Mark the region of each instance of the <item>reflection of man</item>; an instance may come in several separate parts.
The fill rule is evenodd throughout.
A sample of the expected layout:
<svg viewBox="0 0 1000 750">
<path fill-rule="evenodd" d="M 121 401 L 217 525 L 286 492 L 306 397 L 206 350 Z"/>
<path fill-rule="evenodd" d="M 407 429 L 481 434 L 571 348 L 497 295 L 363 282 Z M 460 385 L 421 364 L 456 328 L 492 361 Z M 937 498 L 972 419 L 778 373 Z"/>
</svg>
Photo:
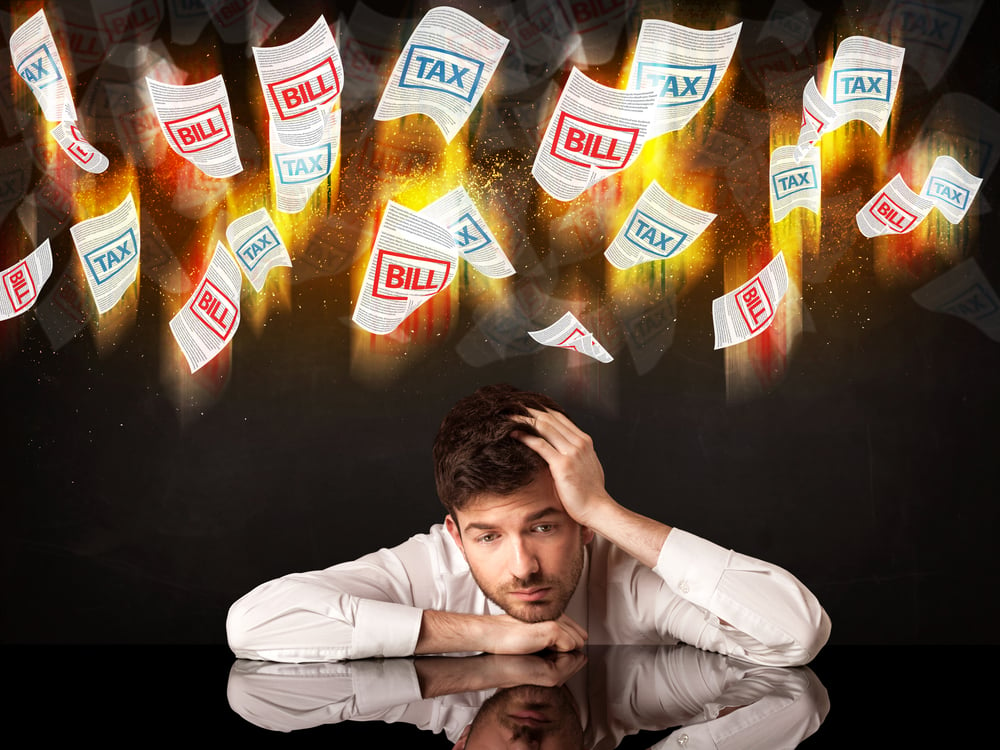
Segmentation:
<svg viewBox="0 0 1000 750">
<path fill-rule="evenodd" d="M 231 708 L 248 722 L 269 730 L 286 732 L 344 723 L 368 722 L 376 739 L 379 722 L 410 725 L 449 738 L 458 750 L 519 746 L 603 749 L 618 747 L 624 737 L 642 730 L 657 732 L 677 727 L 657 748 L 673 747 L 742 750 L 792 748 L 817 731 L 830 709 L 826 690 L 808 667 L 792 668 L 761 666 L 683 645 L 666 646 L 589 646 L 583 651 L 521 655 L 481 655 L 465 657 L 425 657 L 300 664 L 236 660 L 230 672 L 227 693 Z M 335 743 L 352 733 L 330 727 L 327 737 Z"/>
<path fill-rule="evenodd" d="M 623 508 L 605 492 L 603 471 L 590 440 L 549 397 L 504 386 L 488 386 L 457 403 L 443 421 L 434 446 L 435 476 L 439 497 L 449 512 L 444 523 L 390 550 L 383 549 L 352 562 L 264 583 L 232 605 L 227 624 L 230 646 L 238 657 L 295 662 L 459 652 L 530 653 L 544 649 L 570 651 L 590 643 L 638 644 L 683 642 L 763 664 L 790 665 L 809 662 L 829 637 L 829 619 L 813 595 L 789 573 L 773 565 L 738 554 Z"/>
<path fill-rule="evenodd" d="M 579 714 L 570 692 L 563 686 L 541 686 L 525 684 L 500 690 L 487 700 L 455 746 L 457 750 L 464 748 L 563 748 L 577 750 L 584 747 L 584 733 Z"/>
</svg>

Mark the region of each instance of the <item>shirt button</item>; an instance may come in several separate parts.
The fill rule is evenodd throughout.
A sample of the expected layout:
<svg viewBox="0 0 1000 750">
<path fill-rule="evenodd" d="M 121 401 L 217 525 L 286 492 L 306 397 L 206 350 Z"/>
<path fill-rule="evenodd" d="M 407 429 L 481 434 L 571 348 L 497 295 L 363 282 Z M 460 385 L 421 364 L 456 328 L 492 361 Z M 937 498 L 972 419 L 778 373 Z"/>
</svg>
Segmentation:
<svg viewBox="0 0 1000 750">
<path fill-rule="evenodd" d="M 682 734 L 677 737 L 677 743 L 681 746 L 685 746 L 687 743 L 689 738 L 687 734 Z"/>
<path fill-rule="evenodd" d="M 681 581 L 678 587 L 681 593 L 686 594 L 690 592 L 690 585 L 685 581 Z"/>
</svg>

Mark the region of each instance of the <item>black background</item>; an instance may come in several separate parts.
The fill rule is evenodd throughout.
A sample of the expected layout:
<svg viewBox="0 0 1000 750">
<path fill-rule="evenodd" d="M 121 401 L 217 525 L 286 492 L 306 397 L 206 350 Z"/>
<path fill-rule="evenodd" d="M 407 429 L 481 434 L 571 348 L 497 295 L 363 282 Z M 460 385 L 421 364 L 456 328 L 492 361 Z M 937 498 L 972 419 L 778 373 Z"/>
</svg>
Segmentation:
<svg viewBox="0 0 1000 750">
<path fill-rule="evenodd" d="M 292 282 L 287 303 L 268 308 L 263 327 L 243 323 L 230 349 L 231 367 L 219 386 L 180 392 L 172 383 L 189 380 L 169 332 L 165 300 L 176 309 L 183 299 L 143 279 L 131 322 L 121 327 L 114 346 L 99 346 L 92 324 L 55 350 L 32 312 L 0 325 L 0 388 L 4 405 L 1 639 L 8 644 L 224 644 L 228 604 L 259 582 L 291 571 L 320 568 L 395 543 L 441 519 L 431 477 L 430 446 L 440 417 L 455 400 L 483 383 L 504 382 L 552 392 L 595 439 L 613 496 L 639 511 L 790 569 L 815 591 L 832 617 L 834 644 L 996 643 L 995 488 L 998 345 L 967 322 L 916 306 L 909 294 L 929 277 L 888 285 L 874 272 L 873 243 L 858 241 L 849 214 L 823 220 L 853 230 L 851 246 L 826 282 L 802 286 L 811 321 L 770 390 L 742 399 L 728 397 L 724 353 L 712 349 L 711 300 L 725 292 L 722 257 L 744 251 L 718 236 L 718 258 L 678 300 L 673 342 L 651 370 L 640 374 L 624 348 L 610 365 L 582 362 L 582 355 L 551 348 L 473 368 L 456 354 L 456 344 L 475 324 L 464 302 L 431 337 L 399 346 L 374 370 L 360 368 L 349 319 L 367 253 L 352 246 L 342 250 L 354 261 L 331 275 Z M 997 107 L 996 5 L 986 3 L 947 73 L 931 91 L 905 66 L 892 151 L 900 154 L 933 102 L 946 92 L 961 91 Z M 158 30 L 180 67 L 204 48 L 217 49 L 238 122 L 264 133 L 247 103 L 259 84 L 243 44 L 225 45 L 209 24 L 195 46 L 172 46 L 168 20 Z M 139 189 L 146 207 L 160 205 L 159 219 L 192 281 L 200 277 L 205 249 L 188 244 L 195 222 L 170 215 L 154 170 L 142 170 Z M 957 257 L 975 257 L 991 281 L 997 277 L 995 177 L 985 183 L 968 219 L 976 227 Z M 288 42 L 325 12 L 327 20 L 350 15 L 350 5 L 275 2 L 286 19 L 267 43 Z M 811 46 L 822 58 L 849 30 L 854 11 L 826 5 Z M 749 238 L 768 228 L 766 202 L 757 226 L 746 226 L 719 170 L 717 212 Z M 4 268 L 34 249 L 13 211 L 2 223 Z M 345 164 L 370 134 L 344 127 L 341 200 L 370 175 L 350 174 Z M 768 105 L 749 83 L 737 52 L 729 71 L 737 100 L 762 112 Z M 587 72 L 613 80 L 638 25 L 635 9 L 612 59 Z M 53 236 L 54 279 L 78 261 L 67 230 Z M 535 193 L 528 154 L 506 155 L 504 180 L 519 180 Z M 769 7 L 732 3 L 711 17 L 762 21 Z M 529 240 L 542 259 L 560 251 L 559 239 L 538 226 Z M 579 271 L 598 289 L 603 277 L 603 244 Z M 676 3 L 654 15 L 679 21 L 702 11 L 694 4 Z M 111 136 L 93 138 L 118 170 L 126 159 Z M 32 142 L 42 131 L 34 121 L 24 132 L 7 132 L 5 143 Z M 872 167 L 866 196 L 892 176 Z M 572 264 L 551 264 L 546 273 L 573 277 Z M 757 35 L 744 29 L 740 44 L 752 51 Z M 560 84 L 571 66 L 568 62 L 550 75 Z M 12 7 L 22 21 L 37 4 Z M 554 203 L 537 195 L 540 216 Z M 400 17 L 419 18 L 424 9 L 411 7 Z M 30 98 L 25 109 L 38 121 L 41 114 Z M 244 316 L 254 296 L 244 284 Z M 81 74 L 78 91 L 94 78 Z"/>
</svg>

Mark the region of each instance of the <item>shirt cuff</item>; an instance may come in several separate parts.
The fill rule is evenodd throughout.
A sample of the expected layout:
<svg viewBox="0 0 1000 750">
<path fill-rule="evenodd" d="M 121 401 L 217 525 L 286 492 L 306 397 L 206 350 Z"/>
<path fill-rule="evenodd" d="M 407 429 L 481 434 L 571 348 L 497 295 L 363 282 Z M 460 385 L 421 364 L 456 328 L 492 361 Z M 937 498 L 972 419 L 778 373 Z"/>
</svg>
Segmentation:
<svg viewBox="0 0 1000 750">
<path fill-rule="evenodd" d="M 352 676 L 354 693 L 360 716 L 371 715 L 381 711 L 411 704 L 422 699 L 419 682 L 413 661 L 408 659 L 392 659 L 372 662 L 354 662 Z"/>
<path fill-rule="evenodd" d="M 422 617 L 422 609 L 401 604 L 367 599 L 362 599 L 358 605 L 352 639 L 351 658 L 358 659 L 377 657 L 389 657 L 412 656 L 418 640 Z"/>
<path fill-rule="evenodd" d="M 714 595 L 723 574 L 728 567 L 732 551 L 681 529 L 673 528 L 662 546 L 654 571 L 680 596 L 702 607 L 706 607 Z"/>
</svg>

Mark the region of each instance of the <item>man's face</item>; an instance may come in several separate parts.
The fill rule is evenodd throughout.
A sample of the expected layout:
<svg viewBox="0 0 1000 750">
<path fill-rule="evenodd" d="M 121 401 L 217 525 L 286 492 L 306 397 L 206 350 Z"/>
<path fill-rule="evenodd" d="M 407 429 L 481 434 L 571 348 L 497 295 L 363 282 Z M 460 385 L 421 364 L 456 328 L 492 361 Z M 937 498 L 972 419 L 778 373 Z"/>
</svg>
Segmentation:
<svg viewBox="0 0 1000 750">
<path fill-rule="evenodd" d="M 556 493 L 549 472 L 544 469 L 531 484 L 509 495 L 480 494 L 467 507 L 446 518 L 446 526 L 465 556 L 475 580 L 487 597 L 513 617 L 529 623 L 555 619 L 563 613 L 577 585 L 583 566 L 584 546 L 593 536 L 592 532 L 576 523 L 566 512 Z"/>
<path fill-rule="evenodd" d="M 466 750 L 489 750 L 493 748 L 536 750 L 562 750 L 567 747 L 576 750 L 583 747 L 583 734 L 578 711 L 566 687 L 546 687 L 531 685 L 522 685 L 517 687 L 501 689 L 484 703 L 471 725 L 465 746 Z"/>
</svg>

